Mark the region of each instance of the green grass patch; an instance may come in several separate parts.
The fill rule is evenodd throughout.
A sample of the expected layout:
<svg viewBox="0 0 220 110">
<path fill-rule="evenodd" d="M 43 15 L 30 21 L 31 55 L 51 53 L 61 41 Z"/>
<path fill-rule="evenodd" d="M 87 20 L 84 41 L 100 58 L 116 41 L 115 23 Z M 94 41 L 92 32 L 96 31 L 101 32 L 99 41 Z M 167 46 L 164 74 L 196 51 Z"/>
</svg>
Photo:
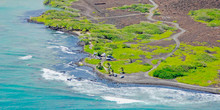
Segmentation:
<svg viewBox="0 0 220 110">
<path fill-rule="evenodd" d="M 102 61 L 98 59 L 95 59 L 85 58 L 85 61 L 86 63 L 96 65 Z"/>
<path fill-rule="evenodd" d="M 108 61 L 104 62 L 104 66 L 107 67 L 108 67 L 107 64 L 108 63 L 112 64 L 111 65 L 112 70 L 113 69 L 115 73 L 121 73 L 122 71 L 121 72 L 121 67 L 125 68 L 124 69 L 124 72 L 127 74 L 133 73 L 144 72 L 149 71 L 152 67 L 152 65 L 144 65 L 143 66 L 142 61 L 138 60 L 132 63 L 128 63 L 130 62 L 127 60 L 123 60 L 119 61 Z"/>
<path fill-rule="evenodd" d="M 161 15 L 161 14 L 157 8 L 155 11 L 154 9 L 154 14 L 155 16 L 160 15 Z"/>
<path fill-rule="evenodd" d="M 77 0 L 45 0 L 44 3 L 46 5 L 53 7 L 62 9 L 73 12 L 77 12 L 80 11 L 72 8 L 71 7 L 72 3 L 76 1 L 79 1 Z"/>
<path fill-rule="evenodd" d="M 174 32 L 170 30 L 168 31 L 167 31 L 162 34 L 156 34 L 152 37 L 153 38 L 151 39 L 158 40 L 170 37 L 173 33 Z"/>
<path fill-rule="evenodd" d="M 218 9 L 199 9 L 201 10 L 190 11 L 189 14 L 195 21 L 205 23 L 208 25 L 206 26 L 217 27 L 215 26 L 220 26 L 220 10 Z"/>
<path fill-rule="evenodd" d="M 198 46 L 194 46 L 185 44 L 181 44 L 180 48 L 176 51 L 173 56 L 168 58 L 164 61 L 162 61 L 158 68 L 151 72 L 150 73 L 151 76 L 158 77 L 164 79 L 175 79 L 175 77 L 178 82 L 203 86 L 207 86 L 219 83 L 217 80 L 219 75 L 218 74 L 218 70 L 220 70 L 220 65 L 219 67 L 220 61 L 220 47 L 214 47 Z M 211 52 L 215 52 L 213 53 L 211 55 Z M 186 57 L 184 59 L 183 55 L 184 56 Z"/>
<path fill-rule="evenodd" d="M 155 65 L 158 64 L 159 59 L 155 59 L 150 62 Z"/>
<path fill-rule="evenodd" d="M 135 11 L 143 13 L 148 13 L 150 8 L 154 7 L 152 6 L 154 5 L 146 4 L 134 4 L 130 5 L 125 5 L 121 7 L 115 7 L 111 9 L 118 10 L 122 10 Z"/>
<path fill-rule="evenodd" d="M 170 45 L 166 47 L 160 46 L 154 46 L 148 45 L 144 47 L 146 50 L 151 50 L 150 54 L 151 52 L 151 55 L 159 55 L 163 53 L 171 53 L 174 49 L 176 45 L 172 44 L 174 45 Z"/>
</svg>

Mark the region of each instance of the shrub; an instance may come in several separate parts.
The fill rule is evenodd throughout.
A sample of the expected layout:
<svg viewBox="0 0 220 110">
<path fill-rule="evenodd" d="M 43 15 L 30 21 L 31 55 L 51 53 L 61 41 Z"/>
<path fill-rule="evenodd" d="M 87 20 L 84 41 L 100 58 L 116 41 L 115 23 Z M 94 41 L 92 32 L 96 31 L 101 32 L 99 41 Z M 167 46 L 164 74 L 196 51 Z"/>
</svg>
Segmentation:
<svg viewBox="0 0 220 110">
<path fill-rule="evenodd" d="M 96 45 L 92 48 L 95 50 L 100 50 L 102 48 L 98 45 Z"/>
<path fill-rule="evenodd" d="M 209 26 L 215 27 L 216 26 L 220 26 L 220 10 L 218 9 L 201 9 L 199 10 L 191 11 L 190 10 L 189 15 L 193 17 L 194 20 L 200 22 L 205 23 Z"/>
<path fill-rule="evenodd" d="M 131 48 L 131 46 L 126 44 L 122 44 L 122 48 Z"/>
<path fill-rule="evenodd" d="M 109 44 L 108 48 L 109 47 L 113 49 L 117 49 L 118 48 L 116 44 Z"/>
<path fill-rule="evenodd" d="M 153 5 L 147 4 L 133 4 L 131 5 L 125 5 L 121 7 L 114 7 L 113 9 L 127 10 L 128 8 L 128 11 L 135 11 L 143 13 L 149 12 L 149 9 L 153 7 Z"/>
<path fill-rule="evenodd" d="M 218 59 L 214 58 L 216 57 L 206 54 L 201 54 L 197 55 L 197 60 L 200 61 L 208 62 L 212 62 Z"/>
<path fill-rule="evenodd" d="M 100 56 L 104 53 L 102 51 L 98 51 L 97 54 L 97 56 Z"/>
<path fill-rule="evenodd" d="M 166 66 L 161 69 L 155 70 L 153 74 L 154 77 L 157 77 L 163 79 L 175 79 L 175 78 L 184 76 L 183 72 L 182 74 L 180 70 L 181 67 L 180 66 L 179 70 L 175 70 L 175 67 L 170 66 Z"/>
</svg>

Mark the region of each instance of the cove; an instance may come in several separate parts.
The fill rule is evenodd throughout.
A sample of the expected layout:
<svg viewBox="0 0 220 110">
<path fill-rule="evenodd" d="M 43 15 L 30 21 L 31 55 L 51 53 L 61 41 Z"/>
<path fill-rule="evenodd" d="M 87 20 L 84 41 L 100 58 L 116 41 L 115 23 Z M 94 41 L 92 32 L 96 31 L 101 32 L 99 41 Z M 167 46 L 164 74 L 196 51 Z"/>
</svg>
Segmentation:
<svg viewBox="0 0 220 110">
<path fill-rule="evenodd" d="M 26 19 L 32 16 L 37 16 L 49 8 L 42 5 L 43 0 L 1 0 L 0 3 L 0 79 L 0 109 L 178 109 L 207 109 L 218 110 L 220 103 L 220 96 L 218 95 L 195 91 L 161 86 L 148 86 L 129 84 L 119 84 L 100 79 L 92 69 L 85 66 L 79 67 L 74 64 L 81 59 L 87 57 L 88 55 L 82 52 L 82 47 L 77 45 L 79 39 L 75 36 L 68 34 L 51 30 L 40 24 L 27 23 Z M 66 79 L 73 79 L 70 81 Z"/>
</svg>

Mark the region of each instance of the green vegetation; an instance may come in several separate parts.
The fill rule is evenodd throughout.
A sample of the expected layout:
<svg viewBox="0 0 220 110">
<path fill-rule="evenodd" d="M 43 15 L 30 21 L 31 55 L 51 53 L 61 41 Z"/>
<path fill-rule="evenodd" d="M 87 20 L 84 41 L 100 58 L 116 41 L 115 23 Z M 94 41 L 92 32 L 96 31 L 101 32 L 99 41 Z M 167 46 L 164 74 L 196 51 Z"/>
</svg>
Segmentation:
<svg viewBox="0 0 220 110">
<path fill-rule="evenodd" d="M 121 29 L 117 29 L 114 25 L 98 23 L 98 24 L 93 23 L 85 18 L 80 18 L 78 13 L 74 12 L 63 11 L 55 10 L 49 10 L 42 15 L 38 17 L 32 17 L 31 19 L 35 21 L 45 23 L 45 25 L 50 26 L 57 28 L 64 28 L 70 31 L 76 30 L 85 32 L 86 33 L 90 33 L 80 36 L 81 40 L 85 42 L 85 51 L 92 54 L 96 52 L 100 55 L 104 53 L 111 55 L 118 60 L 113 63 L 112 66 L 116 73 L 122 66 L 128 73 L 144 71 L 147 71 L 152 68 L 150 65 L 145 65 L 139 61 L 129 64 L 123 63 L 120 61 L 126 61 L 130 59 L 135 60 L 139 59 L 143 59 L 139 56 L 145 56 L 145 58 L 151 59 L 153 55 L 158 55 L 161 53 L 169 53 L 174 49 L 174 45 L 168 47 L 152 46 L 145 46 L 148 48 L 153 48 L 153 52 L 150 52 L 146 49 L 143 48 L 146 44 L 142 42 L 150 42 L 154 40 L 157 40 L 169 37 L 175 30 L 175 29 L 166 25 L 159 23 L 160 22 L 154 23 L 142 22 L 138 24 L 127 26 Z M 100 60 L 92 59 L 90 60 L 86 59 L 86 62 L 92 64 L 98 64 Z M 138 68 L 130 71 L 131 66 L 135 67 L 138 66 Z M 125 42 L 136 42 L 136 44 L 128 44 Z"/>
<path fill-rule="evenodd" d="M 181 44 L 180 48 L 175 52 L 173 56 L 168 58 L 160 64 L 158 68 L 151 72 L 150 75 L 156 77 L 164 79 L 172 79 L 177 78 L 175 79 L 179 82 L 190 84 L 193 84 L 203 86 L 207 86 L 219 83 L 218 76 L 218 70 L 220 70 L 220 65 L 219 67 L 220 61 L 220 47 L 215 47 L 197 46 L 193 46 L 185 44 Z"/>
<path fill-rule="evenodd" d="M 159 59 L 155 59 L 150 62 L 155 65 L 158 64 Z"/>
<path fill-rule="evenodd" d="M 31 20 L 43 23 L 46 25 L 57 29 L 62 28 L 71 31 L 81 31 L 85 35 L 79 36 L 81 41 L 85 42 L 84 51 L 92 54 L 97 53 L 98 57 L 99 56 L 104 53 L 107 55 L 111 55 L 117 60 L 113 61 L 105 61 L 102 65 L 99 59 L 86 58 L 84 62 L 95 65 L 100 72 L 105 73 L 110 73 L 112 70 L 116 73 L 124 72 L 128 74 L 132 73 L 145 72 L 150 70 L 153 66 L 145 62 L 148 60 L 154 65 L 158 64 L 160 59 L 150 60 L 155 56 L 159 55 L 163 53 L 168 53 L 172 52 L 176 45 L 170 45 L 166 47 L 160 46 L 152 46 L 148 44 L 150 42 L 170 37 L 174 33 L 176 29 L 163 24 L 160 22 L 152 23 L 146 22 L 142 22 L 138 24 L 127 26 L 121 29 L 117 29 L 114 25 L 109 24 L 97 23 L 93 23 L 89 20 L 83 17 L 80 17 L 80 14 L 74 9 L 70 8 L 71 4 L 77 0 L 45 0 L 44 4 L 54 7 L 60 8 L 65 10 L 48 10 L 42 15 L 38 17 L 32 17 Z M 218 76 L 218 70 L 220 70 L 220 47 L 193 46 L 185 44 L 181 44 L 180 48 L 170 57 L 165 60 L 161 60 L 161 64 L 160 64 L 158 68 L 149 73 L 149 75 L 160 78 L 165 79 L 175 79 L 179 82 L 198 85 L 203 86 L 207 86 L 219 83 Z M 218 9 L 200 9 L 202 10 L 190 11 L 189 15 L 190 15 L 197 21 L 205 23 L 209 26 L 220 26 L 220 13 Z M 144 4 L 134 4 L 134 5 L 118 7 L 112 9 L 118 9 L 132 11 L 138 11 L 144 13 L 148 12 L 152 5 Z M 195 42 L 201 45 L 206 43 Z"/>
<path fill-rule="evenodd" d="M 199 10 L 191 11 L 190 10 L 189 15 L 192 16 L 195 21 L 205 23 L 209 26 L 215 27 L 216 26 L 220 26 L 220 10 L 218 9 L 201 9 Z"/>
<path fill-rule="evenodd" d="M 98 65 L 101 61 L 102 60 L 96 59 L 85 58 L 85 62 L 89 64 Z"/>
<path fill-rule="evenodd" d="M 121 60 L 119 61 L 106 61 L 104 64 L 104 65 L 107 69 L 107 66 L 108 68 L 107 63 L 110 63 L 111 65 L 111 69 L 114 70 L 115 73 L 121 73 L 122 71 L 121 72 L 121 67 L 123 67 L 125 73 L 128 74 L 133 73 L 144 72 L 149 71 L 152 67 L 152 65 L 146 64 L 142 64 L 142 61 L 138 60 L 134 61 L 136 62 L 131 63 L 127 60 Z"/>
<path fill-rule="evenodd" d="M 153 55 L 158 55 L 162 53 L 167 53 L 172 52 L 176 45 L 171 45 L 167 47 L 157 46 L 151 46 L 146 44 L 148 43 L 157 40 L 163 39 L 169 37 L 174 33 L 176 29 L 167 25 L 165 25 L 160 22 L 152 23 L 146 22 L 142 22 L 138 24 L 127 26 L 121 29 L 116 29 L 115 25 L 99 23 L 93 23 L 89 20 L 84 17 L 80 17 L 80 14 L 75 11 L 70 11 L 67 9 L 74 0 L 46 0 L 45 4 L 55 7 L 61 8 L 66 10 L 48 10 L 42 15 L 38 17 L 32 17 L 31 20 L 43 23 L 48 26 L 57 29 L 63 28 L 69 31 L 81 31 L 85 35 L 79 36 L 81 41 L 85 42 L 84 51 L 92 54 L 97 53 L 99 57 L 102 53 L 106 53 L 106 55 L 112 55 L 117 61 L 105 61 L 103 65 L 100 64 L 100 60 L 96 59 L 90 59 L 86 58 L 85 61 L 87 63 L 96 65 L 99 70 L 104 73 L 108 73 L 108 71 L 103 68 L 103 66 L 107 67 L 106 65 L 107 63 L 111 64 L 111 68 L 116 73 L 122 72 L 121 67 L 126 73 L 130 73 L 145 72 L 151 69 L 152 65 L 144 63 L 144 59 L 151 59 Z M 151 8 L 149 7 L 153 7 L 149 5 L 137 4 L 139 5 L 132 5 L 130 10 L 140 11 L 143 12 L 147 11 L 146 7 Z"/>
<path fill-rule="evenodd" d="M 114 10 L 122 10 L 135 11 L 143 13 L 148 13 L 150 8 L 154 7 L 152 6 L 154 5 L 146 4 L 134 4 L 130 5 L 125 5 L 121 7 L 113 7 Z"/>
<path fill-rule="evenodd" d="M 182 72 L 185 70 L 183 69 L 182 68 L 182 64 L 180 67 L 176 67 L 172 66 L 174 67 L 167 65 L 165 66 L 161 69 L 158 69 L 154 71 L 153 75 L 154 77 L 158 77 L 164 79 L 173 79 L 177 77 L 181 77 L 185 75 L 184 74 L 180 72 Z M 184 64 L 183 66 L 185 66 Z"/>
<path fill-rule="evenodd" d="M 157 15 L 161 15 L 161 14 L 158 9 L 154 11 L 154 15 L 156 16 Z"/>
<path fill-rule="evenodd" d="M 69 11 L 75 12 L 79 10 L 74 9 L 69 6 L 71 6 L 73 2 L 77 1 L 79 0 L 45 0 L 44 3 L 46 5 L 48 5 L 52 7 L 63 9 Z"/>
</svg>

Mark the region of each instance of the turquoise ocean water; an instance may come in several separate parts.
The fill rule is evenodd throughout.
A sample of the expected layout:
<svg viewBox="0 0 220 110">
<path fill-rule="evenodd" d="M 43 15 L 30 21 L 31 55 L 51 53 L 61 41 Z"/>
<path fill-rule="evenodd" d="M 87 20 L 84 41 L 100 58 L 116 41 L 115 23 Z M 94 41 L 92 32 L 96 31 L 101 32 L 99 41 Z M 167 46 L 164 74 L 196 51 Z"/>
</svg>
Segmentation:
<svg viewBox="0 0 220 110">
<path fill-rule="evenodd" d="M 43 0 L 0 0 L 0 110 L 31 109 L 45 109 L 49 110 L 60 109 L 136 109 L 171 109 L 182 110 L 191 109 L 218 110 L 220 106 L 220 96 L 218 95 L 195 91 L 168 87 L 119 84 L 99 79 L 93 71 L 92 68 L 86 67 L 79 67 L 74 63 L 89 55 L 81 52 L 83 48 L 76 45 L 79 39 L 75 36 L 51 30 L 40 24 L 27 23 L 26 19 L 30 17 L 39 15 L 49 8 L 42 5 Z"/>
</svg>

